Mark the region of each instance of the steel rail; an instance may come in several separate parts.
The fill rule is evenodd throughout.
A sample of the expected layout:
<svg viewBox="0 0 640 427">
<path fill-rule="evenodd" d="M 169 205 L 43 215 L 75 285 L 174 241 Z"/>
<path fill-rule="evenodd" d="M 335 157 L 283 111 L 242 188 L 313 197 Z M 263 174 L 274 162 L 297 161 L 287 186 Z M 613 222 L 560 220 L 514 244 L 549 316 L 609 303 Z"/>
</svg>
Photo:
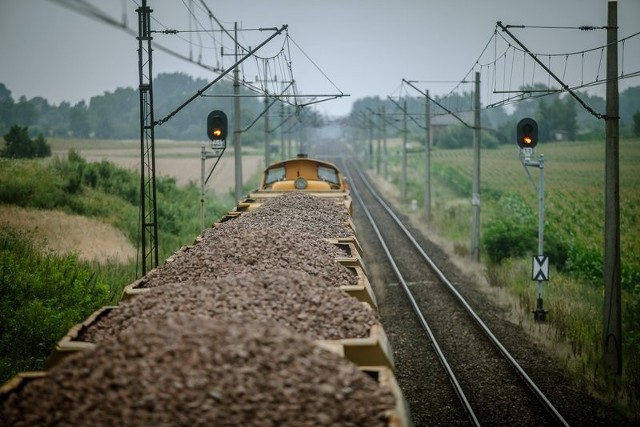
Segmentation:
<svg viewBox="0 0 640 427">
<path fill-rule="evenodd" d="M 436 339 L 431 329 L 423 315 L 418 305 L 391 254 L 388 247 L 377 226 L 369 210 L 364 203 L 355 184 L 348 172 L 345 171 L 349 180 L 351 192 L 356 198 L 374 230 L 391 266 L 419 321 L 427 336 L 441 364 L 446 371 L 453 388 L 470 420 L 472 425 L 477 426 L 481 425 L 472 407 L 447 360 Z M 357 171 L 360 176 L 360 170 Z M 375 198 L 375 193 L 372 192 Z"/>
<path fill-rule="evenodd" d="M 383 199 L 381 198 L 373 188 L 357 165 L 353 168 L 365 184 L 373 196 L 388 213 L 402 230 L 434 272 L 441 280 L 452 294 L 461 304 L 491 342 L 498 350 L 541 402 L 550 414 L 561 424 L 568 427 L 568 423 L 540 389 L 486 325 L 482 320 L 475 312 L 444 274 L 424 251 L 420 245 L 406 228 L 402 222 Z"/>
</svg>

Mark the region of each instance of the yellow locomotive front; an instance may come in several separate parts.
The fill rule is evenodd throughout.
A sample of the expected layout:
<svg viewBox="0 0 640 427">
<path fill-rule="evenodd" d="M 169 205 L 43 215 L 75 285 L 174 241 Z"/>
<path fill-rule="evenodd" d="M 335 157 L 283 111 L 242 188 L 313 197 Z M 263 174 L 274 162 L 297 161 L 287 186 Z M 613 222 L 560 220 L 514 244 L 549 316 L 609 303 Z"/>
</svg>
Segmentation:
<svg viewBox="0 0 640 427">
<path fill-rule="evenodd" d="M 349 213 L 351 213 L 351 199 L 346 179 L 338 167 L 331 163 L 317 159 L 309 158 L 305 155 L 298 155 L 298 157 L 271 164 L 263 172 L 259 188 L 251 192 L 245 199 L 238 202 L 235 209 L 222 218 L 221 223 L 244 212 L 258 208 L 265 200 L 279 196 L 285 193 L 297 191 L 319 197 L 332 199 L 341 204 L 345 205 Z"/>
<path fill-rule="evenodd" d="M 347 190 L 344 178 L 338 168 L 331 163 L 320 160 L 307 158 L 306 156 L 299 156 L 299 157 L 275 163 L 266 168 L 263 174 L 259 192 L 274 192 L 297 191 L 324 192 L 346 192 Z"/>
</svg>

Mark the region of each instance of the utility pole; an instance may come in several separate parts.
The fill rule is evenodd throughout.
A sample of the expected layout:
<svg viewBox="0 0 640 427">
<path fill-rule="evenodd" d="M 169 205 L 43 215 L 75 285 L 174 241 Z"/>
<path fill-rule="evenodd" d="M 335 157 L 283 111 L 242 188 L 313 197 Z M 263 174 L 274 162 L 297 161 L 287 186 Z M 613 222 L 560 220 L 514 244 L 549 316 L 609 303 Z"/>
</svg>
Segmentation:
<svg viewBox="0 0 640 427">
<path fill-rule="evenodd" d="M 368 125 L 368 169 L 373 169 L 373 121 L 371 117 L 367 117 Z"/>
<path fill-rule="evenodd" d="M 139 46 L 138 50 L 139 68 L 140 148 L 140 218 L 141 240 L 141 271 L 143 276 L 153 268 L 158 266 L 159 252 L 158 247 L 156 197 L 155 162 L 155 141 L 154 130 L 155 124 L 153 107 L 151 30 L 150 26 L 152 9 L 147 6 L 147 1 L 143 0 L 141 8 L 137 8 L 139 28 L 138 36 Z"/>
<path fill-rule="evenodd" d="M 240 120 L 240 99 L 239 95 L 240 91 L 239 67 L 235 67 L 234 70 L 233 89 L 234 97 L 234 138 L 233 142 L 234 146 L 235 176 L 235 194 L 236 200 L 240 200 L 242 197 L 243 188 L 242 169 L 242 157 Z M 238 25 L 235 21 L 234 28 L 235 54 L 235 61 L 238 62 L 239 53 L 238 34 Z"/>
<path fill-rule="evenodd" d="M 378 114 L 380 123 L 377 128 L 377 144 L 376 167 L 376 174 L 380 176 L 381 170 L 381 160 L 382 126 L 383 126 L 382 121 L 383 121 L 382 108 Z"/>
<path fill-rule="evenodd" d="M 605 168 L 605 223 L 604 274 L 604 315 L 603 338 L 605 370 L 607 377 L 613 377 L 614 382 L 619 386 L 622 372 L 622 339 L 621 316 L 621 282 L 619 188 L 619 94 L 618 90 L 617 5 L 617 1 L 609 1 L 608 5 L 607 48 L 606 123 Z"/>
<path fill-rule="evenodd" d="M 386 114 L 385 107 L 383 104 L 382 109 L 382 124 L 383 146 L 383 163 L 384 177 L 385 181 L 388 181 L 388 156 L 387 145 L 386 122 Z"/>
<path fill-rule="evenodd" d="M 405 97 L 403 104 L 403 134 L 402 157 L 402 195 L 403 201 L 406 201 L 407 195 L 407 132 L 408 134 L 407 125 L 407 102 Z"/>
<path fill-rule="evenodd" d="M 265 112 L 264 117 L 264 128 L 265 148 L 264 146 L 265 152 L 265 168 L 271 164 L 271 158 L 270 154 L 271 150 L 270 143 L 269 118 L 269 100 L 266 92 L 265 94 L 264 103 Z"/>
<path fill-rule="evenodd" d="M 288 158 L 292 158 L 293 156 L 293 135 L 292 128 L 290 128 L 287 132 L 287 148 Z M 289 109 L 287 106 L 287 110 Z"/>
<path fill-rule="evenodd" d="M 424 213 L 427 221 L 431 221 L 431 128 L 430 105 L 429 96 L 429 92 L 427 89 L 425 97 L 425 184 Z"/>
<path fill-rule="evenodd" d="M 297 152 L 300 154 L 309 154 L 304 150 L 306 150 L 305 143 L 305 128 L 300 115 L 299 120 L 298 124 L 299 128 L 298 136 L 299 134 L 298 148 Z"/>
<path fill-rule="evenodd" d="M 269 93 L 267 89 L 265 89 L 264 104 L 264 111 L 262 115 L 264 116 L 264 152 L 265 167 L 271 164 L 271 141 L 269 117 L 269 110 L 271 106 L 269 99 Z M 266 84 L 271 83 L 278 83 L 277 77 L 276 75 L 274 80 L 267 79 L 261 80 L 256 76 L 256 82 L 261 82 Z"/>
<path fill-rule="evenodd" d="M 280 159 L 283 160 L 286 158 L 285 145 L 286 142 L 285 137 L 284 130 L 284 126 L 280 126 Z M 280 112 L 281 120 L 284 120 L 285 114 L 285 107 L 284 103 L 281 102 L 280 107 Z"/>
<path fill-rule="evenodd" d="M 473 171 L 472 194 L 472 227 L 471 250 L 471 257 L 473 261 L 480 261 L 480 251 L 479 247 L 480 233 L 480 157 L 481 135 L 480 112 L 480 73 L 476 71 L 475 76 L 474 111 L 473 155 Z"/>
</svg>

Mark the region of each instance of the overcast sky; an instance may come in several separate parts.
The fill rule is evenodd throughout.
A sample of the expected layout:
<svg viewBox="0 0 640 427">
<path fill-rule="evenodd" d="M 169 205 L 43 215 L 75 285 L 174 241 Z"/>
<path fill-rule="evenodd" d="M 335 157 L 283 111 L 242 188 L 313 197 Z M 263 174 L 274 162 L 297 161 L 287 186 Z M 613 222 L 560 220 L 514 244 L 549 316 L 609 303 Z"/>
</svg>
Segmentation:
<svg viewBox="0 0 640 427">
<path fill-rule="evenodd" d="M 287 26 L 292 42 L 285 46 L 299 94 L 347 94 L 351 96 L 315 105 L 321 112 L 333 116 L 347 114 L 356 99 L 367 96 L 398 96 L 402 79 L 420 80 L 419 87 L 435 94 L 447 94 L 472 67 L 492 36 L 496 23 L 556 26 L 606 25 L 607 2 L 602 0 L 303 0 L 205 0 L 206 4 L 225 27 L 232 30 L 235 20 L 245 29 Z M 56 105 L 63 101 L 75 103 L 120 87 L 138 87 L 138 40 L 122 30 L 77 13 L 52 1 L 44 0 L 0 0 L 0 80 L 12 93 L 13 98 L 42 96 Z M 605 30 L 586 32 L 573 30 L 532 29 L 512 29 L 513 33 L 532 51 L 542 53 L 567 53 L 603 45 L 607 42 Z M 213 65 L 220 61 L 218 44 L 206 33 L 184 33 L 179 36 L 155 34 L 153 40 L 180 53 Z M 153 19 L 152 29 L 197 29 L 197 23 L 189 18 L 188 7 L 190 0 L 148 0 Z M 182 72 L 209 80 L 217 76 L 203 68 L 175 58 L 156 49 L 153 58 L 153 73 Z M 137 32 L 137 16 L 135 9 L 143 0 L 86 0 L 121 22 L 125 15 L 129 27 Z M 640 0 L 618 0 L 620 38 L 640 31 Z M 627 73 L 640 70 L 640 44 L 636 36 L 625 48 L 625 68 Z M 513 79 L 507 89 L 531 79 L 506 69 L 525 60 L 513 54 L 494 68 Z M 239 39 L 247 45 L 255 46 L 270 35 L 269 31 L 243 31 Z M 283 46 L 285 36 L 278 36 L 257 54 L 267 56 L 277 53 Z M 486 64 L 500 54 L 500 44 L 491 42 L 481 62 Z M 201 0 L 195 0 L 195 16 L 205 28 L 210 28 L 210 21 L 201 9 Z M 569 64 L 570 74 L 598 73 L 597 64 L 593 70 Z M 246 62 L 245 79 L 255 79 L 256 60 Z M 622 81 L 620 87 L 640 85 L 640 78 Z M 561 75 L 564 67 L 561 59 L 553 59 L 553 65 Z M 496 88 L 503 88 L 507 77 L 497 76 Z M 543 71 L 536 69 L 535 78 L 547 83 Z M 483 106 L 495 100 L 490 95 L 483 94 Z M 223 57 L 222 66 L 230 67 L 231 57 Z M 496 80 L 488 74 L 483 79 Z M 231 47 L 228 37 L 224 45 Z"/>
</svg>

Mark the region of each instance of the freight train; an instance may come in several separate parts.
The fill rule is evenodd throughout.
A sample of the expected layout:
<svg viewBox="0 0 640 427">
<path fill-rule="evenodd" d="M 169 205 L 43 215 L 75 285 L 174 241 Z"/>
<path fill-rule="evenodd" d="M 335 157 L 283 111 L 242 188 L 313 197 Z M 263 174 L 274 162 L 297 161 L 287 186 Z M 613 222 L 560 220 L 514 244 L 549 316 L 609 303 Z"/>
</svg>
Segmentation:
<svg viewBox="0 0 640 427">
<path fill-rule="evenodd" d="M 335 165 L 320 160 L 301 157 L 269 165 L 264 171 L 260 187 L 197 238 L 193 244 L 181 248 L 162 265 L 126 287 L 119 305 L 102 308 L 74 328 L 57 344 L 43 372 L 20 373 L 0 389 L 0 424 L 5 425 L 101 425 L 340 426 L 405 426 L 411 423 L 394 374 L 392 353 L 376 311 L 376 301 L 368 279 L 351 214 L 351 199 L 343 175 Z"/>
</svg>

